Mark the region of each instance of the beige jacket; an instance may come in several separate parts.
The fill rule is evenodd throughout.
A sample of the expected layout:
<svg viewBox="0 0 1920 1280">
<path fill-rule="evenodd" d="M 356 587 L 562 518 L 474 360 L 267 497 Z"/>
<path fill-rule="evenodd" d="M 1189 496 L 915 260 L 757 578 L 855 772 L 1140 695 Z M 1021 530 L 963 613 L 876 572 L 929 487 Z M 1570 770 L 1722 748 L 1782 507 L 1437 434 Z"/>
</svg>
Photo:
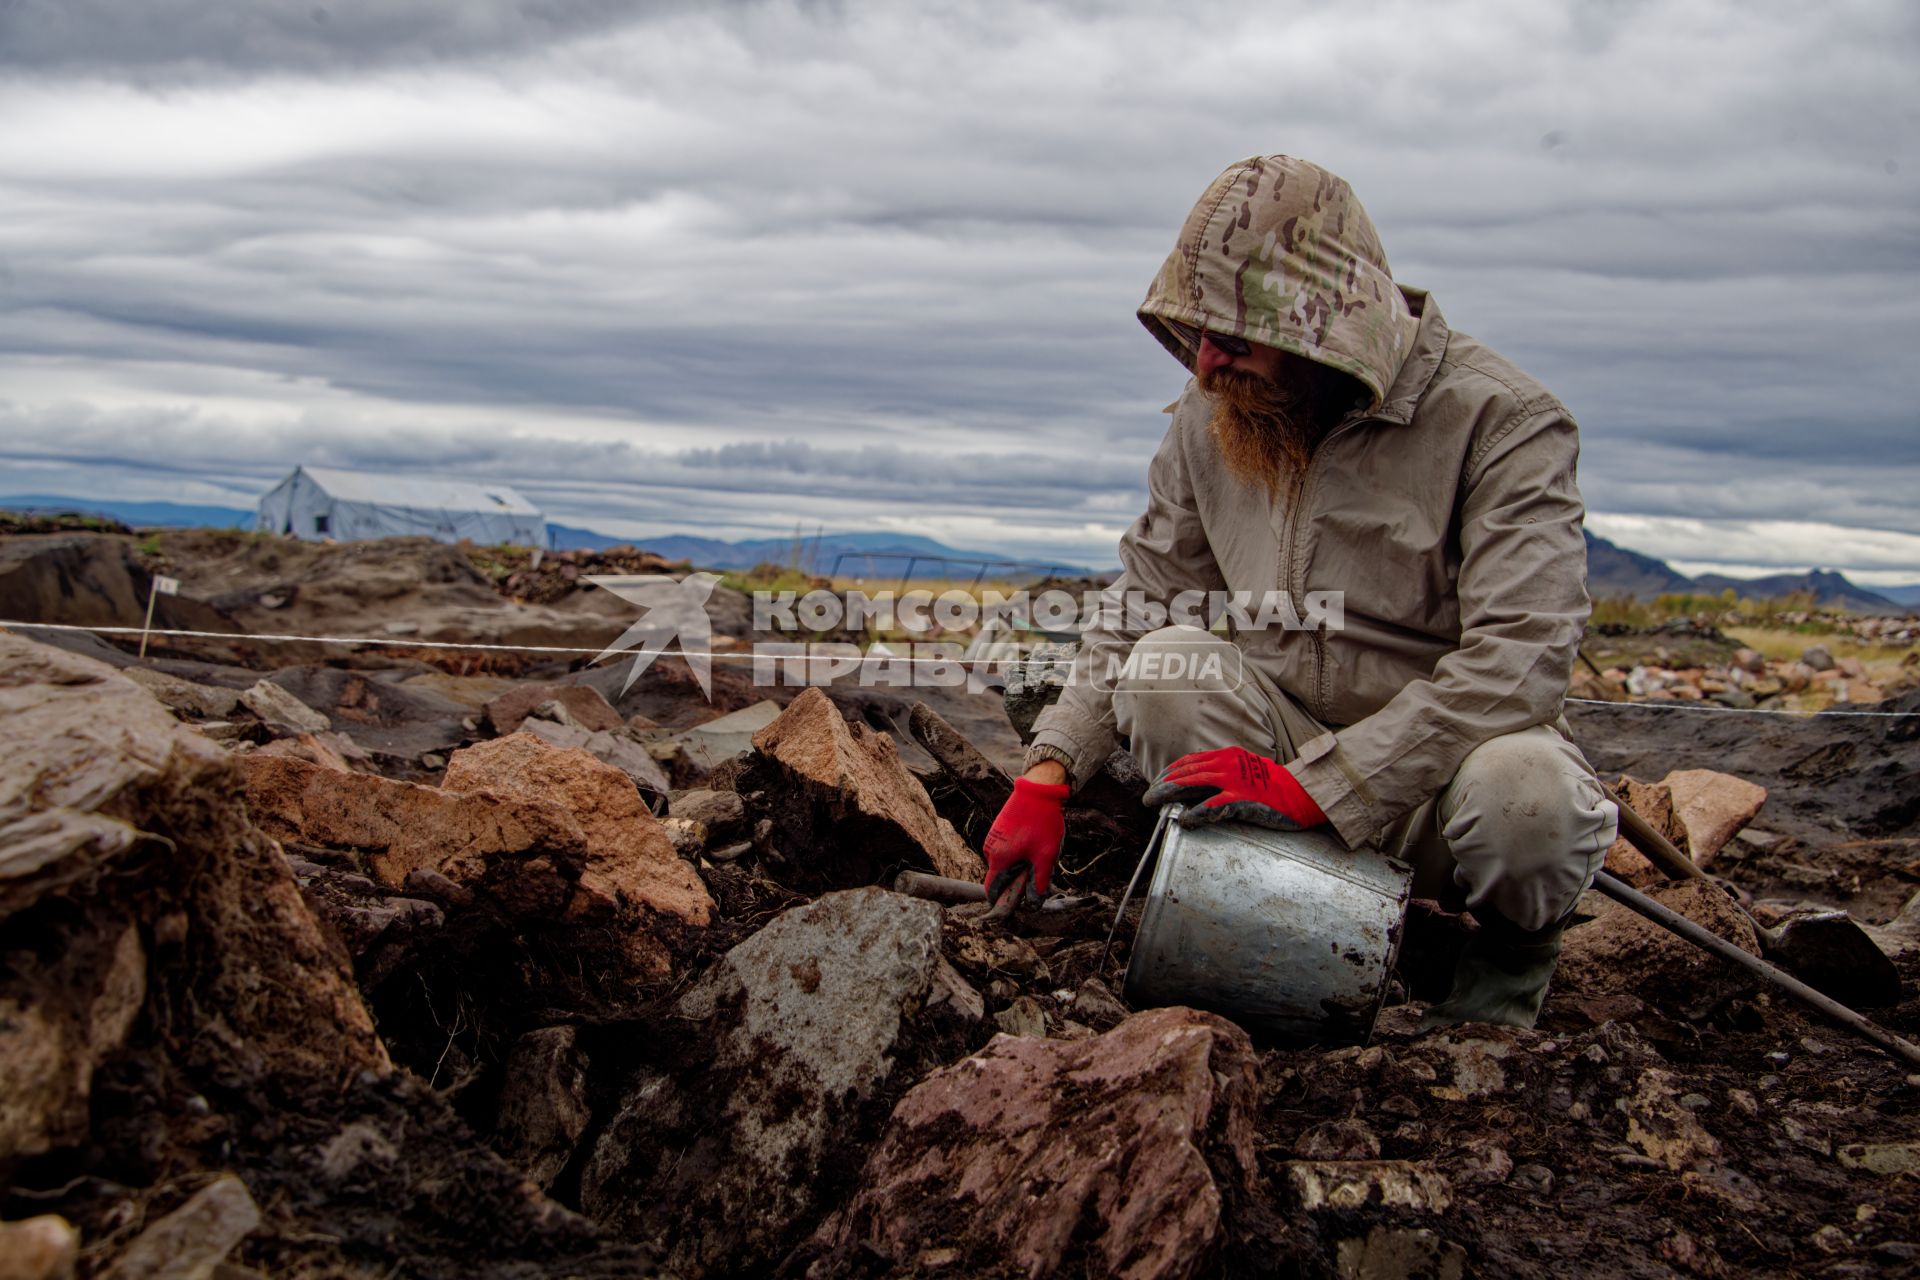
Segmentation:
<svg viewBox="0 0 1920 1280">
<path fill-rule="evenodd" d="M 1343 628 L 1237 630 L 1240 651 L 1316 719 L 1337 729 L 1305 745 L 1290 769 L 1350 846 L 1374 843 L 1387 823 L 1444 788 L 1469 750 L 1495 737 L 1557 720 L 1588 611 L 1575 423 L 1555 397 L 1487 346 L 1449 329 L 1432 299 L 1417 289 L 1396 289 L 1391 306 L 1338 288 L 1378 289 L 1351 266 L 1356 244 L 1380 277 L 1387 268 L 1370 223 L 1342 181 L 1288 157 L 1262 157 L 1228 170 L 1201 201 L 1141 311 L 1150 331 L 1190 363 L 1161 317 L 1244 335 L 1308 355 L 1338 349 L 1337 368 L 1369 363 L 1374 402 L 1349 414 L 1324 437 L 1303 477 L 1276 497 L 1229 474 L 1209 434 L 1210 400 L 1191 383 L 1172 409 L 1173 423 L 1150 467 L 1148 507 L 1120 543 L 1123 574 L 1108 595 L 1139 592 L 1164 604 L 1188 589 L 1287 593 L 1297 609 L 1315 592 L 1343 592 Z M 1117 745 L 1110 687 L 1094 669 L 1096 654 L 1130 646 L 1146 628 L 1109 619 L 1087 632 L 1069 689 L 1037 720 L 1035 742 L 1066 757 L 1076 786 L 1085 782 Z M 1264 309 L 1247 310 L 1248 244 L 1267 281 L 1292 268 L 1307 281 Z M 1220 246 L 1219 223 L 1243 237 L 1220 267 L 1208 267 Z M 1299 199 L 1307 200 L 1322 229 L 1301 247 Z M 1343 336 L 1339 322 L 1368 308 L 1382 315 Z M 1223 186 L 1247 207 L 1213 198 Z M 1261 214 L 1277 225 L 1275 236 L 1262 236 Z"/>
</svg>

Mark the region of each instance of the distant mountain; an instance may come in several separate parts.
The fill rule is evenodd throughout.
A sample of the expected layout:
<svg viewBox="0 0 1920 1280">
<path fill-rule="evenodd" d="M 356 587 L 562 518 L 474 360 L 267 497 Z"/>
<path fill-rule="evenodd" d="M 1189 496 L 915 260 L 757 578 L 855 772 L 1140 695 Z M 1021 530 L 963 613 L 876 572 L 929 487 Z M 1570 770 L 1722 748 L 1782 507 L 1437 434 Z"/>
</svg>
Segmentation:
<svg viewBox="0 0 1920 1280">
<path fill-rule="evenodd" d="M 17 511 L 50 512 L 70 512 L 108 516 L 130 526 L 229 528 L 251 528 L 255 520 L 256 510 L 206 505 L 181 504 L 163 501 L 143 502 L 80 498 L 52 495 L 17 495 L 0 498 L 0 508 Z"/>
<path fill-rule="evenodd" d="M 615 540 L 587 529 L 549 524 L 554 548 L 600 550 L 623 543 L 638 546 L 672 561 L 684 560 L 699 568 L 718 570 L 747 570 L 764 563 L 795 566 L 808 573 L 896 580 L 910 572 L 913 579 L 970 578 L 984 569 L 986 578 L 1004 580 L 1037 577 L 1050 573 L 1071 577 L 1088 576 L 1093 572 L 1085 566 L 1018 559 L 991 552 L 954 548 L 924 536 L 894 533 L 840 533 L 729 541 L 685 535 L 664 535 Z"/>
<path fill-rule="evenodd" d="M 1648 600 L 1662 594 L 1686 592 L 1693 589 L 1693 581 L 1661 560 L 1625 549 L 1587 531 L 1585 535 L 1587 554 L 1587 574 L 1589 595 L 1596 600 L 1625 597 Z"/>
<path fill-rule="evenodd" d="M 1802 574 L 1779 574 L 1753 579 L 1743 579 L 1714 574 L 1701 575 L 1694 580 L 1696 591 L 1703 594 L 1719 594 L 1730 588 L 1743 598 L 1766 599 L 1806 592 L 1812 593 L 1820 606 L 1866 612 L 1896 610 L 1902 607 L 1902 603 L 1857 586 L 1840 573 L 1818 569 Z"/>
<path fill-rule="evenodd" d="M 1877 593 L 1898 604 L 1908 606 L 1920 606 L 1920 583 L 1901 586 L 1879 588 Z"/>
</svg>

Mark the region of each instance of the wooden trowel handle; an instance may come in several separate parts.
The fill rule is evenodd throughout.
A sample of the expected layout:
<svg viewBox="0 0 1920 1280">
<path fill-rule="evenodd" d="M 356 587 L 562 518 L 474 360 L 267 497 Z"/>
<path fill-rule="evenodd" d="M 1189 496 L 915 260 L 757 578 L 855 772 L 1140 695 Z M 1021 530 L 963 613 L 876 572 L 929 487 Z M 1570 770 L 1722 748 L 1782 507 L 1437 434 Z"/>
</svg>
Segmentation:
<svg viewBox="0 0 1920 1280">
<path fill-rule="evenodd" d="M 1620 833 L 1658 869 L 1673 879 L 1707 879 L 1705 873 L 1617 793 L 1601 784 L 1618 806 Z"/>
</svg>

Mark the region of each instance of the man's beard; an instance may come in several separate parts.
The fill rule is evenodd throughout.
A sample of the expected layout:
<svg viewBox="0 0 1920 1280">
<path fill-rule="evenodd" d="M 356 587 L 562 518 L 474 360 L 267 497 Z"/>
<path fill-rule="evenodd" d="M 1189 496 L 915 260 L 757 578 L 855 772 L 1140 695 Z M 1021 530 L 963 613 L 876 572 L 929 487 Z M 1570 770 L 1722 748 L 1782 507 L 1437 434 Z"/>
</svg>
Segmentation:
<svg viewBox="0 0 1920 1280">
<path fill-rule="evenodd" d="M 1231 474 L 1245 482 L 1263 485 L 1271 494 L 1305 471 L 1315 446 L 1337 418 L 1338 408 L 1330 383 L 1346 379 L 1318 377 L 1319 367 L 1303 361 L 1289 363 L 1288 371 L 1302 374 L 1284 385 L 1245 370 L 1218 367 L 1199 376 L 1199 387 L 1215 400 L 1209 429 Z"/>
</svg>

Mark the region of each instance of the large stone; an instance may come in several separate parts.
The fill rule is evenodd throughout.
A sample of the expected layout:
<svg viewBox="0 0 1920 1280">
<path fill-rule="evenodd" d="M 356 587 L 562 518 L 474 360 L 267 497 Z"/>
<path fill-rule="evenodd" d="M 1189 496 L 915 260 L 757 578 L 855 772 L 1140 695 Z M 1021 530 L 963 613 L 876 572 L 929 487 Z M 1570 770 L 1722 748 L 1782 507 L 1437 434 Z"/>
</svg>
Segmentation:
<svg viewBox="0 0 1920 1280">
<path fill-rule="evenodd" d="M 579 880 L 585 891 L 619 896 L 619 900 L 704 926 L 710 918 L 713 902 L 695 869 L 677 855 L 667 835 L 626 773 L 580 749 L 557 748 L 525 732 L 463 748 L 450 758 L 443 786 L 452 791 L 485 792 L 511 797 L 522 803 L 556 803 L 577 823 L 583 834 L 587 861 Z"/>
<path fill-rule="evenodd" d="M 285 689 L 269 680 L 262 680 L 239 695 L 239 702 L 264 721 L 287 725 L 302 732 L 317 733 L 331 729 L 331 721 L 327 716 L 304 703 Z"/>
<path fill-rule="evenodd" d="M 530 1180 L 543 1189 L 549 1187 L 571 1159 L 592 1116 L 587 1098 L 586 1059 L 577 1046 L 577 1031 L 569 1025 L 529 1031 L 518 1040 L 508 1058 L 497 1115 L 495 1146 L 508 1161 L 525 1170 Z"/>
<path fill-rule="evenodd" d="M 648 749 L 625 731 L 593 731 L 576 724 L 563 724 L 531 716 L 522 720 L 518 732 L 529 733 L 554 746 L 579 749 L 622 771 L 645 793 L 664 798 L 671 790 L 670 780 Z"/>
<path fill-rule="evenodd" d="M 765 700 L 698 725 L 677 735 L 677 739 L 692 764 L 704 774 L 732 757 L 753 748 L 756 734 L 779 719 L 782 713 L 778 702 Z"/>
<path fill-rule="evenodd" d="M 147 668 L 129 667 L 122 673 L 150 692 L 162 703 L 177 712 L 183 712 L 201 719 L 218 720 L 230 715 L 240 703 L 240 695 L 235 690 L 193 682 Z"/>
<path fill-rule="evenodd" d="M 1629 995 L 1688 1017 L 1703 1017 L 1727 999 L 1751 987 L 1747 973 L 1605 897 L 1590 892 L 1582 901 L 1582 910 L 1590 910 L 1594 918 L 1567 931 L 1549 998 Z M 1648 888 L 1649 896 L 1756 956 L 1761 953 L 1752 923 L 1731 898 L 1708 881 L 1690 880 Z"/>
<path fill-rule="evenodd" d="M 185 1204 L 145 1228 L 106 1274 L 106 1280 L 208 1280 L 234 1247 L 260 1224 L 259 1212 L 246 1187 L 236 1176 L 224 1175 L 195 1194 Z"/>
<path fill-rule="evenodd" d="M 554 684 L 533 684 L 515 688 L 485 703 L 484 716 L 496 735 L 504 736 L 519 731 L 524 721 L 536 708 L 549 701 L 558 701 L 573 719 L 589 732 L 618 730 L 625 722 L 597 689 L 584 685 Z"/>
<path fill-rule="evenodd" d="M 49 1214 L 11 1222 L 0 1222 L 0 1280 L 70 1280 L 77 1262 L 80 1240 L 79 1234 L 64 1218 Z"/>
<path fill-rule="evenodd" d="M 676 1007 L 676 1018 L 696 1027 L 706 1049 L 682 1078 L 643 1072 L 600 1139 L 582 1177 L 581 1206 L 615 1228 L 661 1240 L 675 1275 L 721 1275 L 757 1271 L 784 1256 L 837 1188 L 832 1172 L 850 1161 L 861 1126 L 902 1052 L 908 1017 L 926 1003 L 939 971 L 942 911 L 936 905 L 873 888 L 834 893 L 785 913 L 729 953 Z"/>
<path fill-rule="evenodd" d="M 1758 814 L 1768 796 L 1765 788 L 1734 776 L 1705 769 L 1674 771 L 1664 779 L 1675 818 L 1686 831 L 1688 846 L 1695 862 L 1703 868 L 1710 867 L 1717 853 Z"/>
<path fill-rule="evenodd" d="M 1689 851 L 1687 830 L 1674 811 L 1672 794 L 1665 783 L 1645 783 L 1623 775 L 1614 790 L 1617 798 L 1635 811 L 1684 855 Z M 1629 841 L 1625 834 L 1618 834 L 1606 853 L 1605 869 L 1634 887 L 1644 889 L 1669 879 Z"/>
<path fill-rule="evenodd" d="M 580 751 L 551 747 L 531 735 L 518 734 L 457 752 L 447 768 L 449 787 L 426 787 L 363 774 L 345 774 L 286 757 L 243 757 L 248 804 L 261 828 L 282 841 L 359 854 L 371 874 L 390 890 L 404 888 L 412 876 L 429 872 L 479 894 L 511 918 L 587 926 L 617 945 L 621 964 L 637 976 L 663 976 L 671 970 L 671 951 L 659 925 L 706 925 L 713 903 L 696 872 L 682 860 L 626 775 Z"/>
<path fill-rule="evenodd" d="M 0 1162 L 74 1142 L 86 1131 L 88 1094 L 95 1070 L 121 1050 L 157 987 L 174 1019 L 186 1010 L 220 1028 L 216 1035 L 176 1025 L 184 1065 L 216 1072 L 232 1088 L 273 1075 L 284 1087 L 332 1087 L 364 1070 L 385 1071 L 388 1061 L 350 975 L 312 917 L 278 849 L 248 826 L 232 757 L 173 718 L 147 691 L 99 662 L 0 633 L 0 920 L 12 938 L 59 937 L 59 946 L 16 952 L 0 984 Z"/>
<path fill-rule="evenodd" d="M 862 725 L 849 725 L 822 690 L 809 687 L 776 720 L 752 736 L 756 753 L 776 769 L 790 802 L 779 815 L 776 841 L 784 851 L 801 853 L 831 881 L 872 882 L 890 866 L 930 866 L 943 876 L 976 881 L 984 877 L 985 865 L 946 820 L 938 815 L 925 789 L 900 760 L 891 737 Z"/>
<path fill-rule="evenodd" d="M 932 1074 L 903 1098 L 862 1174 L 859 1192 L 815 1237 L 828 1259 L 818 1269 L 826 1273 L 856 1258 L 902 1274 L 948 1268 L 957 1274 L 1188 1276 L 1206 1274 L 1226 1233 L 1228 1214 L 1256 1185 L 1253 1116 L 1259 1100 L 1254 1055 L 1244 1031 L 1217 1016 L 1181 1008 L 1164 1008 L 1136 1015 L 1104 1035 L 1072 1042 L 999 1036 L 982 1052 Z"/>
</svg>

